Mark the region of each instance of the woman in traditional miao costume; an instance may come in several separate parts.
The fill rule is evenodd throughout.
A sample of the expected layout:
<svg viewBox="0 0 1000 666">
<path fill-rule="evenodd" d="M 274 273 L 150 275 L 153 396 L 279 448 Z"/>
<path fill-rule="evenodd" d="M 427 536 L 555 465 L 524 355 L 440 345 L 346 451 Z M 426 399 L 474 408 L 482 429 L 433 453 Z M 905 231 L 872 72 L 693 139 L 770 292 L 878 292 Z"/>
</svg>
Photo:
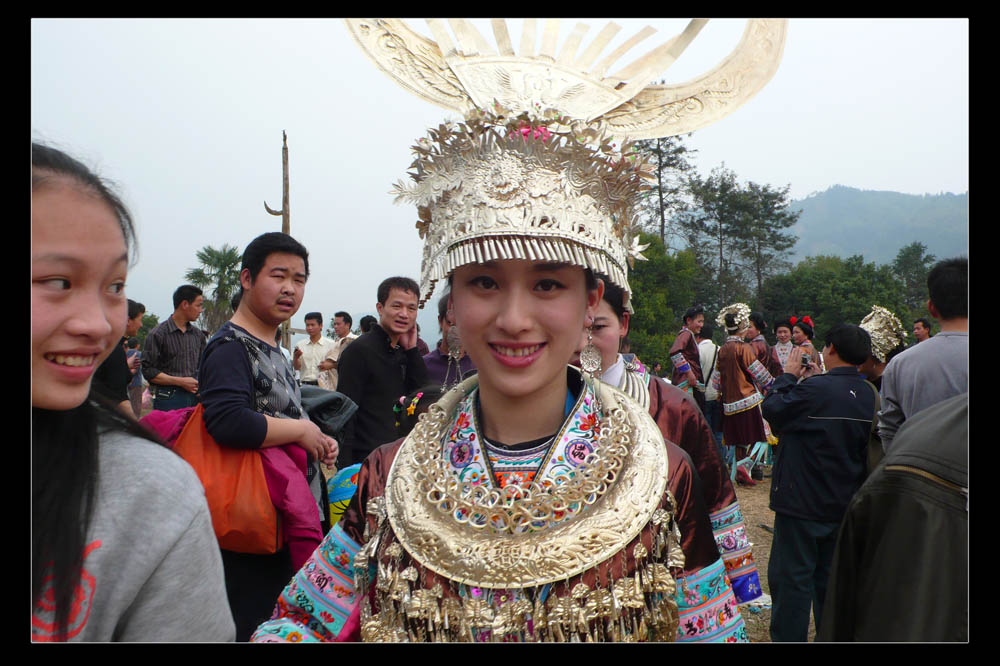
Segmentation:
<svg viewBox="0 0 1000 666">
<path fill-rule="evenodd" d="M 792 324 L 786 320 L 775 325 L 776 342 L 773 348 L 782 367 L 782 372 L 790 354 L 791 350 L 795 345 L 791 340 L 792 330 Z"/>
<path fill-rule="evenodd" d="M 568 366 L 583 327 L 590 327 L 605 286 L 595 275 L 604 275 L 630 298 L 625 266 L 641 254 L 634 212 L 651 174 L 631 146 L 605 134 L 625 135 L 640 120 L 644 136 L 667 136 L 715 121 L 717 112 L 678 123 L 671 118 L 638 118 L 648 105 L 629 112 L 622 102 L 642 92 L 659 66 L 673 61 L 701 25 L 697 20 L 671 50 L 655 49 L 632 71 L 647 77 L 626 89 L 606 85 L 567 61 L 559 69 L 564 95 L 524 81 L 551 81 L 552 57 L 533 57 L 534 20 L 528 21 L 521 55 L 488 64 L 489 76 L 475 76 L 473 27 L 462 20 L 449 21 L 463 46 L 456 50 L 442 21 L 428 21 L 437 42 L 421 37 L 394 19 L 350 19 L 348 25 L 359 45 L 397 82 L 422 96 L 465 114 L 465 122 L 443 124 L 416 145 L 410 185 L 396 185 L 397 199 L 416 204 L 424 247 L 420 304 L 429 300 L 438 282 L 450 285 L 450 310 L 463 346 L 479 371 L 443 395 L 405 439 L 377 448 L 361 466 L 357 494 L 341 520 L 279 598 L 273 619 L 259 626 L 254 640 L 345 640 L 359 635 L 365 641 L 672 641 L 678 636 L 675 572 L 685 567 L 669 482 L 672 464 L 659 429 L 642 406 L 591 374 Z M 760 74 L 736 96 L 746 99 L 773 75 L 784 39 L 784 21 L 754 20 L 730 60 L 741 73 L 746 66 Z M 511 51 L 504 21 L 493 21 L 501 53 Z M 586 54 L 595 58 L 613 33 L 605 30 Z M 495 100 L 501 97 L 517 108 L 510 113 Z M 727 619 L 705 616 L 703 624 Z"/>
<path fill-rule="evenodd" d="M 672 475 L 670 485 L 678 504 L 677 515 L 686 567 L 678 579 L 679 588 L 703 588 L 707 582 L 715 580 L 719 571 L 725 571 L 734 581 L 697 594 L 678 594 L 681 624 L 678 640 L 707 641 L 726 639 L 744 634 L 742 619 L 735 612 L 729 622 L 703 634 L 690 632 L 706 609 L 751 601 L 761 596 L 759 579 L 736 494 L 707 422 L 695 403 L 685 392 L 656 376 L 635 356 L 618 352 L 620 341 L 627 335 L 631 314 L 624 305 L 622 289 L 607 283 L 592 329 L 593 344 L 601 351 L 602 380 L 618 388 L 648 410 L 663 435 L 671 461 L 680 457 L 680 470 L 693 465 L 700 480 L 701 501 L 683 500 L 691 494 L 676 487 Z M 584 348 L 588 335 L 586 331 L 579 347 Z M 706 535 L 705 523 L 711 527 Z"/>
<path fill-rule="evenodd" d="M 813 323 L 808 315 L 801 318 L 791 317 L 792 331 L 791 337 L 794 344 L 801 347 L 803 352 L 811 355 L 811 362 L 819 373 L 826 373 L 825 364 L 823 360 L 822 353 L 815 348 L 812 343 L 815 334 Z"/>
<path fill-rule="evenodd" d="M 763 334 L 766 329 L 766 323 L 761 313 L 752 311 L 749 316 L 750 324 L 746 334 L 746 338 L 754 348 L 757 358 L 773 378 L 779 377 L 783 372 L 783 363 L 773 349 L 767 342 Z M 763 447 L 755 454 L 755 462 L 762 464 L 772 459 L 769 447 L 776 445 L 778 440 L 772 432 L 765 418 L 763 421 L 766 438 L 759 446 Z M 756 463 L 751 470 L 751 479 L 758 480 L 763 479 L 763 471 Z"/>
<path fill-rule="evenodd" d="M 518 190 L 517 223 L 503 224 L 497 210 L 485 207 L 493 227 L 451 224 L 457 212 L 512 192 L 492 168 L 480 183 L 465 181 L 441 197 L 442 184 L 427 172 L 406 195 L 416 200 L 428 225 L 421 302 L 428 300 L 435 279 L 449 281 L 452 313 L 464 348 L 480 372 L 442 397 L 405 440 L 380 448 L 364 462 L 358 480 L 358 500 L 278 600 L 277 617 L 259 627 L 254 640 L 336 639 L 352 623 L 336 621 L 356 605 L 363 640 L 672 640 L 678 633 L 673 572 L 684 568 L 674 515 L 676 502 L 668 486 L 672 465 L 660 432 L 645 410 L 622 394 L 566 364 L 576 349 L 581 327 L 590 326 L 605 287 L 593 274 L 599 270 L 628 294 L 624 268 L 634 232 L 630 225 L 613 225 L 611 217 L 627 221 L 638 192 L 639 164 L 594 151 L 569 132 L 563 135 L 504 116 L 486 116 L 445 130 L 438 143 L 451 161 L 441 180 L 495 164 L 532 171 L 539 197 Z M 574 192 L 574 203 L 598 214 L 560 227 L 551 203 L 568 183 L 561 168 L 568 163 L 601 175 L 606 186 Z M 328 588 L 347 590 L 347 576 L 336 576 L 336 563 L 354 557 L 356 587 L 336 609 Z M 606 240 L 598 249 L 583 243 L 596 235 Z M 608 191 L 623 193 L 622 198 L 602 198 Z M 702 625 L 721 621 L 715 616 L 702 618 Z M 711 545 L 710 525 L 703 527 Z"/>
<path fill-rule="evenodd" d="M 738 482 L 744 485 L 755 485 L 744 466 L 747 452 L 758 442 L 767 441 L 760 404 L 763 400 L 763 394 L 775 380 L 757 358 L 754 347 L 744 339 L 750 324 L 750 308 L 744 304 L 738 302 L 723 309 L 716 320 L 718 324 L 725 327 L 728 336 L 719 351 L 716 368 L 711 379 L 713 386 L 720 394 L 723 405 L 723 437 L 725 446 L 734 448 L 734 474 Z"/>
</svg>

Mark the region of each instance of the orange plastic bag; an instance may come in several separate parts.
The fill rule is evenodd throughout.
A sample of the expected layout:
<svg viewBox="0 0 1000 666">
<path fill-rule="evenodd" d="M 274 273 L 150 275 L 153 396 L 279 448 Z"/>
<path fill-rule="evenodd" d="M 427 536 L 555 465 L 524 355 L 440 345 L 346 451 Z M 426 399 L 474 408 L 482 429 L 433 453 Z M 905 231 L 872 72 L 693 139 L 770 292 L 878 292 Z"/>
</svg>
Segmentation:
<svg viewBox="0 0 1000 666">
<path fill-rule="evenodd" d="M 278 514 L 270 498 L 265 477 L 260 453 L 255 450 L 238 449 L 221 446 L 210 436 L 204 424 L 202 404 L 198 404 L 175 442 L 174 450 L 192 466 L 203 484 L 215 532 L 221 548 L 237 552 L 259 554 L 273 554 L 281 548 L 281 538 Z"/>
</svg>

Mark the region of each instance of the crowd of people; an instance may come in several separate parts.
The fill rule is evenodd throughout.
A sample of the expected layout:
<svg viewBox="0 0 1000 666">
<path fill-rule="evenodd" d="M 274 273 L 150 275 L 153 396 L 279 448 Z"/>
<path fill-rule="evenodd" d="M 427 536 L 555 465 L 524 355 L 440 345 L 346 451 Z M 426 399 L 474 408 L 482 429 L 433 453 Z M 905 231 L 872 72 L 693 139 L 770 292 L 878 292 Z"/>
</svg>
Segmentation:
<svg viewBox="0 0 1000 666">
<path fill-rule="evenodd" d="M 772 346 L 765 317 L 738 302 L 708 320 L 700 305 L 687 310 L 670 352 L 668 381 L 659 362 L 647 366 L 626 344 L 634 303 L 622 257 L 636 249 L 618 230 L 599 248 L 577 244 L 577 226 L 555 242 L 544 209 L 515 235 L 493 236 L 456 226 L 447 246 L 435 245 L 420 280 L 389 276 L 375 290 L 377 317 L 364 317 L 356 336 L 350 312 L 337 311 L 330 322 L 337 338 L 324 337 L 321 311 L 304 315 L 306 337 L 290 353 L 280 346 L 281 326 L 298 314 L 309 279 L 309 251 L 286 233 L 263 233 L 244 248 L 233 317 L 210 335 L 197 326 L 205 298 L 199 288 L 183 284 L 173 293 L 173 313 L 136 344 L 146 306 L 124 296 L 135 236 L 132 217 L 115 193 L 82 162 L 39 143 L 32 148 L 32 639 L 36 641 L 747 641 L 744 609 L 764 594 L 735 487 L 759 483 L 770 469 L 774 536 L 767 572 L 773 642 L 806 641 L 811 613 L 821 641 L 964 641 L 968 632 L 968 327 L 966 259 L 943 260 L 930 271 L 928 309 L 940 329 L 917 319 L 910 348 L 898 317 L 876 304 L 862 322 L 836 324 L 818 339 L 809 315 L 777 322 Z M 554 150 L 582 162 L 592 159 L 579 144 L 551 142 L 537 129 L 512 144 L 489 144 L 506 159 L 526 160 Z M 440 198 L 431 174 L 421 174 L 413 196 L 451 225 L 459 196 Z M 437 284 L 445 285 L 436 301 L 440 338 L 432 350 L 419 337 L 416 315 Z M 330 514 L 332 478 L 352 492 L 342 517 Z M 259 504 L 240 514 L 232 505 L 254 495 Z"/>
</svg>

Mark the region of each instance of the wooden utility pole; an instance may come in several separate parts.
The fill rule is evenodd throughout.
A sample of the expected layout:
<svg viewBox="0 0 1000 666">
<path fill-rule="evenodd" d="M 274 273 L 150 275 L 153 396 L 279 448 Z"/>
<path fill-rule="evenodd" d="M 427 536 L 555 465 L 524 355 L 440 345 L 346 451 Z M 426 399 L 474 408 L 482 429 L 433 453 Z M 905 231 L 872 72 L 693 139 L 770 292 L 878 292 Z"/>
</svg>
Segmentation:
<svg viewBox="0 0 1000 666">
<path fill-rule="evenodd" d="M 283 190 L 282 207 L 280 211 L 275 211 L 268 206 L 265 199 L 264 206 L 267 212 L 273 215 L 282 217 L 282 232 L 286 234 L 290 234 L 289 202 L 289 179 L 287 139 L 285 131 L 283 129 L 282 167 L 283 165 Z"/>
<path fill-rule="evenodd" d="M 275 211 L 268 206 L 265 199 L 264 206 L 269 214 L 282 217 L 282 233 L 290 235 L 289 195 L 289 178 L 288 159 L 287 136 L 283 129 L 282 165 L 283 169 L 283 186 L 282 207 L 280 211 Z M 289 330 L 290 322 L 286 320 L 281 326 L 282 334 L 282 345 L 291 352 L 290 343 L 290 334 Z"/>
</svg>

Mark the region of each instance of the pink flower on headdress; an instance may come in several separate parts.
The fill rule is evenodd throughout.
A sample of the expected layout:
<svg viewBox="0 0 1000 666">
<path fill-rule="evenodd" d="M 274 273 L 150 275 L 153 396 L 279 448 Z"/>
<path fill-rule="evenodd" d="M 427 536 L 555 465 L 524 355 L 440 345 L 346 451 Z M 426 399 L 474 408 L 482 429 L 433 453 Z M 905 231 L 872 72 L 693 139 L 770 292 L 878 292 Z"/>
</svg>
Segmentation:
<svg viewBox="0 0 1000 666">
<path fill-rule="evenodd" d="M 551 137 L 551 133 L 546 126 L 532 127 L 529 125 L 523 125 L 518 131 L 523 138 L 526 139 L 530 137 L 537 139 L 541 138 L 543 142 L 547 141 Z"/>
</svg>

